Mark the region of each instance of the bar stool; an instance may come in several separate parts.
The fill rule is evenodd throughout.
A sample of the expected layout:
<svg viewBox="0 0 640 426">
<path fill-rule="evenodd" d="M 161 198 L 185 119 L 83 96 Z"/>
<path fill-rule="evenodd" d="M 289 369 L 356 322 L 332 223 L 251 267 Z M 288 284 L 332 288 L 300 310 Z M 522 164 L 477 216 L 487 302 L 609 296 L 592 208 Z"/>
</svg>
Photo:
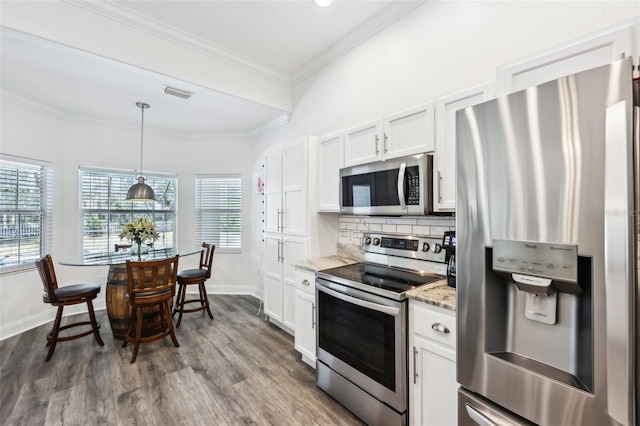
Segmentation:
<svg viewBox="0 0 640 426">
<path fill-rule="evenodd" d="M 169 335 L 175 347 L 180 347 L 174 331 L 169 304 L 175 294 L 175 288 L 179 257 L 175 256 L 171 258 L 161 260 L 132 262 L 130 259 L 126 261 L 128 280 L 128 292 L 125 296 L 128 300 L 132 309 L 129 329 L 125 336 L 122 347 L 126 347 L 129 342 L 134 343 L 134 349 L 130 363 L 135 362 L 140 344 L 160 339 Z M 156 333 L 143 335 L 143 322 L 145 322 L 145 330 Z M 156 321 L 151 321 L 152 317 Z"/>
<path fill-rule="evenodd" d="M 176 327 L 180 327 L 183 313 L 197 312 L 205 309 L 210 319 L 214 318 L 211 312 L 205 286 L 205 282 L 210 278 L 211 274 L 212 261 L 215 250 L 215 245 L 211 245 L 203 242 L 202 245 L 203 249 L 201 252 L 199 269 L 189 269 L 179 272 L 177 277 L 178 287 L 178 293 L 176 303 L 174 307 L 172 315 L 179 313 L 179 315 Z M 199 295 L 199 299 L 186 300 L 186 289 L 188 285 L 198 285 Z M 201 303 L 197 308 L 185 309 L 185 304 L 189 303 Z"/>
<path fill-rule="evenodd" d="M 92 334 L 100 346 L 104 345 L 99 332 L 100 325 L 96 321 L 92 300 L 96 298 L 101 289 L 100 285 L 94 284 L 77 284 L 59 287 L 58 284 L 51 255 L 47 254 L 42 258 L 35 262 L 40 275 L 43 285 L 44 292 L 43 297 L 44 302 L 58 307 L 53 329 L 47 336 L 47 345 L 49 349 L 45 362 L 48 362 L 51 358 L 58 342 L 73 340 Z M 90 321 L 83 321 L 65 325 L 61 327 L 61 321 L 64 306 L 75 305 L 76 304 L 87 303 Z M 63 337 L 58 336 L 60 331 L 75 327 L 90 325 L 91 329 L 77 334 Z"/>
</svg>

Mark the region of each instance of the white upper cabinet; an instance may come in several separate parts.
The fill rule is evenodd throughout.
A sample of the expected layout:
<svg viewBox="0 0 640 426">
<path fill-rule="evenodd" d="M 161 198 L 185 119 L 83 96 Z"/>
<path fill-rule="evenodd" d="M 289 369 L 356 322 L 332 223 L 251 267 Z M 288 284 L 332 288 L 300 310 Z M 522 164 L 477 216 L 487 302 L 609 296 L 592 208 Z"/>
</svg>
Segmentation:
<svg viewBox="0 0 640 426">
<path fill-rule="evenodd" d="M 345 133 L 345 166 L 351 166 L 376 161 L 381 159 L 381 154 L 380 141 L 382 130 L 382 121 L 376 120 L 348 129 Z"/>
<path fill-rule="evenodd" d="M 265 224 L 264 228 L 266 233 L 281 233 L 292 235 L 305 236 L 307 231 L 307 138 L 294 143 L 265 152 L 265 188 L 264 192 L 265 210 Z"/>
<path fill-rule="evenodd" d="M 384 129 L 382 145 L 382 149 L 385 159 L 395 158 L 433 151 L 434 149 L 434 103 L 431 102 L 390 115 L 383 119 L 383 125 Z"/>
<path fill-rule="evenodd" d="M 504 95 L 553 80 L 564 76 L 607 64 L 633 54 L 633 28 L 628 25 L 594 36 L 589 36 L 566 45 L 543 52 L 541 54 L 498 67 L 498 96 Z"/>
<path fill-rule="evenodd" d="M 381 119 L 370 122 L 348 129 L 345 133 L 345 167 L 406 156 L 419 153 L 434 151 L 434 131 L 435 111 L 433 103 L 426 103 L 403 111 L 386 116 Z"/>
<path fill-rule="evenodd" d="M 494 92 L 494 85 L 489 83 L 436 99 L 436 134 L 434 168 L 436 176 L 434 176 L 434 210 L 440 212 L 454 211 L 456 199 L 456 178 L 455 159 L 456 133 L 456 112 L 461 109 L 493 98 Z"/>
<path fill-rule="evenodd" d="M 340 170 L 344 165 L 344 134 L 340 132 L 319 138 L 319 158 L 318 171 L 319 175 L 318 184 L 318 212 L 339 212 L 339 201 Z"/>
</svg>

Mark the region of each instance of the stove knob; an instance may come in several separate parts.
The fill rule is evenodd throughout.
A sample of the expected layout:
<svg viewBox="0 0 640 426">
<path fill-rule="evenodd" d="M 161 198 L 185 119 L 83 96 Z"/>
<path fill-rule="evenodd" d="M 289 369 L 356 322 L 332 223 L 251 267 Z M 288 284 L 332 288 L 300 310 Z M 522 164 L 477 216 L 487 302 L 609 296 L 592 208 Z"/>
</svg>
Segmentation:
<svg viewBox="0 0 640 426">
<path fill-rule="evenodd" d="M 373 240 L 373 244 L 374 246 L 378 246 L 380 243 L 380 239 L 378 238 L 374 238 Z"/>
<path fill-rule="evenodd" d="M 430 246 L 429 243 L 425 242 L 422 247 L 422 251 L 425 252 L 429 251 Z"/>
<path fill-rule="evenodd" d="M 372 241 L 371 237 L 366 237 L 365 240 L 364 244 L 366 245 L 370 245 Z"/>
<path fill-rule="evenodd" d="M 435 253 L 440 253 L 442 250 L 442 248 L 440 244 L 434 244 L 432 251 Z"/>
</svg>

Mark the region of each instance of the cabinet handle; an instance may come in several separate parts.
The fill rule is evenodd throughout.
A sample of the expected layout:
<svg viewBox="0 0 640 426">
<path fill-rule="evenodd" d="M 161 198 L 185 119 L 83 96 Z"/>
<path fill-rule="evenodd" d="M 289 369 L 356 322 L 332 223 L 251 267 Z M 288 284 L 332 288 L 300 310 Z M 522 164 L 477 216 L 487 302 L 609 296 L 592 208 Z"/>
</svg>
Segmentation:
<svg viewBox="0 0 640 426">
<path fill-rule="evenodd" d="M 277 211 L 277 231 L 279 232 L 281 230 L 280 221 L 280 208 L 278 208 Z"/>
<path fill-rule="evenodd" d="M 433 323 L 431 327 L 434 331 L 445 334 L 449 334 L 450 333 L 450 329 L 446 326 L 444 324 L 438 323 Z"/>
<path fill-rule="evenodd" d="M 375 138 L 375 147 L 376 155 L 379 154 L 379 137 L 376 133 Z"/>
<path fill-rule="evenodd" d="M 281 260 L 281 243 L 278 239 L 278 245 L 277 260 L 279 264 Z"/>
<path fill-rule="evenodd" d="M 306 279 L 305 278 L 302 282 L 303 285 L 308 286 L 310 285 L 310 282 Z"/>
<path fill-rule="evenodd" d="M 387 153 L 388 151 L 387 143 L 388 139 L 388 137 L 386 133 L 384 133 L 384 145 L 383 143 L 384 148 L 384 152 Z"/>
<path fill-rule="evenodd" d="M 437 172 L 438 180 L 438 199 L 439 203 L 441 203 L 443 198 L 442 193 L 442 179 L 441 172 L 439 171 Z"/>
<path fill-rule="evenodd" d="M 281 253 L 281 260 L 283 264 L 285 260 L 284 253 L 284 243 L 282 240 L 280 243 L 282 248 L 281 251 L 282 255 Z"/>
<path fill-rule="evenodd" d="M 413 358 L 414 370 L 413 383 L 416 384 L 417 384 L 417 379 L 418 375 L 417 368 L 417 359 L 418 351 L 414 345 L 413 350 Z"/>
<path fill-rule="evenodd" d="M 316 303 L 312 304 L 312 329 L 315 329 L 316 324 L 315 311 L 316 307 L 315 304 Z"/>
</svg>

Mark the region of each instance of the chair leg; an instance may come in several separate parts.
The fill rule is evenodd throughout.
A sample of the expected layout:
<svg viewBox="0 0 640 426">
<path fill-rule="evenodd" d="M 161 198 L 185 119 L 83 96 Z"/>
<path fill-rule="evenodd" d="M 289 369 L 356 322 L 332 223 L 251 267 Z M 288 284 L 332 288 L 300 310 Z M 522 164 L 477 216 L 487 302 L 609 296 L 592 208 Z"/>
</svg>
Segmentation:
<svg viewBox="0 0 640 426">
<path fill-rule="evenodd" d="M 179 284 L 178 285 L 177 296 L 175 301 L 175 305 L 173 307 L 172 313 L 172 317 L 179 311 L 179 307 L 181 302 L 181 293 L 183 285 Z"/>
<path fill-rule="evenodd" d="M 180 287 L 179 291 L 180 295 L 180 305 L 176 308 L 178 308 L 179 312 L 178 320 L 176 325 L 177 329 L 180 326 L 183 314 L 184 307 L 186 295 L 186 285 L 181 284 Z"/>
<path fill-rule="evenodd" d="M 96 340 L 100 346 L 104 346 L 104 342 L 101 338 L 99 331 L 99 327 L 97 323 L 94 311 L 92 302 L 91 300 L 87 300 L 88 309 L 92 328 L 93 330 L 94 336 Z"/>
<path fill-rule="evenodd" d="M 130 363 L 134 363 L 136 359 L 140 344 L 140 340 L 142 331 L 142 322 L 143 317 L 142 313 L 136 306 L 136 326 L 135 343 L 133 352 L 132 357 Z"/>
<path fill-rule="evenodd" d="M 177 340 L 175 333 L 171 316 L 169 315 L 170 311 L 169 307 L 168 302 L 165 301 L 163 304 L 162 309 L 164 309 L 167 315 L 166 317 L 167 319 L 167 325 L 170 333 L 171 339 L 175 347 L 179 347 L 180 346 Z"/>
<path fill-rule="evenodd" d="M 129 325 L 124 337 L 124 341 L 121 347 L 126 347 L 128 344 L 131 338 L 131 334 L 133 333 L 134 329 L 134 324 L 137 313 L 137 307 L 132 307 L 130 314 L 129 323 Z"/>
<path fill-rule="evenodd" d="M 202 303 L 202 305 L 206 307 L 206 312 L 207 312 L 210 319 L 214 319 L 209 306 L 208 296 L 207 296 L 205 284 L 204 282 L 200 282 L 199 285 L 200 296 Z"/>
<path fill-rule="evenodd" d="M 44 362 L 48 362 L 51 358 L 54 352 L 56 345 L 60 327 L 63 309 L 63 306 L 58 306 L 57 314 L 54 322 L 54 326 L 52 331 L 48 337 L 49 350 L 46 358 Z"/>
</svg>

